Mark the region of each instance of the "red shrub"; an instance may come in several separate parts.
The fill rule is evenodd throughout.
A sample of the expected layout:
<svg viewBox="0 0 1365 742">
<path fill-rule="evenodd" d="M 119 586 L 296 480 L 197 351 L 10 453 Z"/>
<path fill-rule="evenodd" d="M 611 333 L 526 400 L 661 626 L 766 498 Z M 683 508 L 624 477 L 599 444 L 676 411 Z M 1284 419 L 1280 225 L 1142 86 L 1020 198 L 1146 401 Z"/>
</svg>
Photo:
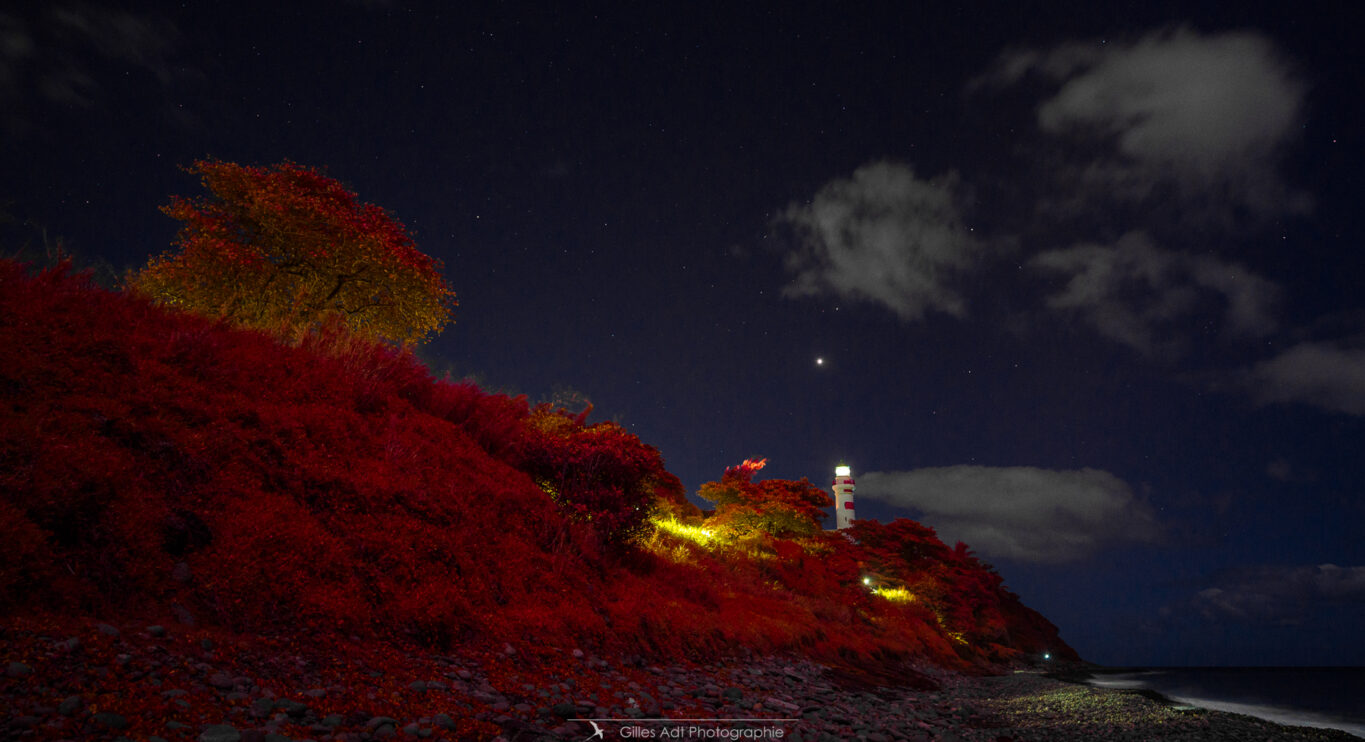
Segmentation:
<svg viewBox="0 0 1365 742">
<path fill-rule="evenodd" d="M 568 515 L 591 523 L 607 542 L 622 543 L 641 535 L 656 500 L 679 498 L 682 489 L 679 480 L 665 469 L 659 452 L 613 422 L 584 425 L 583 415 L 576 416 L 541 405 L 531 413 L 522 445 L 514 457 L 518 467 L 528 472 Z"/>
<path fill-rule="evenodd" d="M 746 648 L 801 651 L 820 657 L 915 654 L 948 664 L 989 651 L 950 644 L 946 632 L 960 632 L 973 640 L 1066 652 L 1053 627 L 1002 588 L 998 576 L 964 549 L 950 550 L 918 523 L 862 523 L 839 535 L 814 530 L 816 512 L 829 496 L 803 482 L 730 482 L 780 528 L 759 529 L 721 549 L 651 537 L 679 562 L 634 547 L 652 509 L 695 513 L 657 451 L 621 428 L 482 391 L 470 384 L 438 382 L 409 355 L 323 327 L 296 347 L 92 287 L 61 269 L 27 277 L 12 262 L 0 264 L 0 604 L 90 615 L 184 607 L 199 620 L 240 630 L 407 637 L 433 645 L 505 641 L 695 658 Z M 897 605 L 872 594 L 861 581 L 871 571 L 924 595 L 924 601 Z"/>
</svg>

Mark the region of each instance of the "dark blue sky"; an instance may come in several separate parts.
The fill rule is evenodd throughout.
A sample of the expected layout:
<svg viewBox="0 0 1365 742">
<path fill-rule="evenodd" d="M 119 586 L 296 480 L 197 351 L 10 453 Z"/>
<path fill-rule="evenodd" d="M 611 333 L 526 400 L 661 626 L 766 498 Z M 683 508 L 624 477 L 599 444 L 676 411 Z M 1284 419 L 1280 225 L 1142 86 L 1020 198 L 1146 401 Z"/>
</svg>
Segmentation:
<svg viewBox="0 0 1365 742">
<path fill-rule="evenodd" d="M 421 351 L 435 369 L 541 399 L 571 387 L 658 449 L 691 491 L 747 456 L 769 457 L 768 475 L 826 482 L 840 459 L 855 467 L 860 517 L 912 516 L 975 548 L 1088 659 L 1109 664 L 1365 664 L 1357 628 L 1365 619 L 1365 299 L 1361 299 L 1363 77 L 1356 36 L 1341 4 L 1048 3 L 1048 10 L 998 4 L 869 4 L 856 10 L 796 3 L 597 7 L 314 2 L 205 4 L 53 2 L 0 10 L 0 200 L 9 216 L 6 251 L 47 231 L 84 259 L 131 269 L 168 247 L 177 226 L 156 207 L 197 187 L 177 166 L 206 155 L 254 165 L 289 160 L 321 167 L 408 224 L 424 252 L 440 258 L 461 302 L 456 323 Z"/>
</svg>

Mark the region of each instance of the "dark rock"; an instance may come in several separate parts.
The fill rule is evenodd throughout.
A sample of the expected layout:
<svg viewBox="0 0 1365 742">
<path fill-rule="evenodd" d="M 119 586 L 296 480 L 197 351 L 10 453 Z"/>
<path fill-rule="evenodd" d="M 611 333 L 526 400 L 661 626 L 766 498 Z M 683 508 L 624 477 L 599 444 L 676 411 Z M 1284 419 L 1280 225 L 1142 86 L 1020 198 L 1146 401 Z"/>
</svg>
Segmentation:
<svg viewBox="0 0 1365 742">
<path fill-rule="evenodd" d="M 176 619 L 180 624 L 191 627 L 195 626 L 195 619 L 188 609 L 178 603 L 172 603 L 172 611 L 175 615 Z M 208 646 L 202 646 L 207 650 L 212 648 L 210 641 Z M 203 641 L 208 643 L 208 640 Z"/>
<path fill-rule="evenodd" d="M 302 717 L 308 713 L 309 707 L 305 704 L 289 699 L 280 699 L 275 701 L 274 708 L 284 712 L 290 717 L 295 718 Z"/>
<path fill-rule="evenodd" d="M 531 742 L 535 740 L 542 740 L 554 737 L 549 729 L 515 718 L 505 718 L 495 721 L 502 729 L 502 737 L 511 742 Z"/>
<path fill-rule="evenodd" d="M 25 677 L 31 675 L 33 671 L 31 667 L 23 662 L 13 661 L 8 664 L 6 672 L 7 676 L 13 678 Z"/>
<path fill-rule="evenodd" d="M 232 677 L 226 673 L 220 672 L 215 672 L 208 679 L 208 684 L 216 688 L 224 690 L 228 690 L 234 688 L 234 682 Z"/>
<path fill-rule="evenodd" d="M 58 713 L 64 716 L 72 716 L 78 712 L 84 705 L 84 699 L 79 695 L 73 695 L 65 698 L 58 707 Z"/>
<path fill-rule="evenodd" d="M 121 730 L 129 727 L 129 722 L 127 718 L 119 714 L 111 712 L 99 712 L 93 715 L 93 720 L 98 724 L 108 729 L 115 730 Z"/>
<path fill-rule="evenodd" d="M 101 623 L 96 626 L 98 633 L 108 636 L 117 637 L 121 634 L 118 628 L 106 623 Z"/>
<path fill-rule="evenodd" d="M 481 703 L 488 705 L 495 705 L 504 702 L 505 699 L 500 695 L 481 690 L 476 690 L 470 694 L 473 699 Z"/>
<path fill-rule="evenodd" d="M 377 716 L 370 719 L 366 724 L 367 729 L 373 730 L 381 726 L 396 726 L 397 720 L 393 718 L 384 716 Z"/>
<path fill-rule="evenodd" d="M 565 703 L 555 704 L 551 709 L 551 713 L 562 718 L 577 718 L 581 712 L 580 707 L 572 703 Z"/>
<path fill-rule="evenodd" d="M 158 625 L 148 626 L 147 629 L 148 634 L 156 638 L 161 638 L 165 637 L 167 633 L 164 626 Z"/>
<path fill-rule="evenodd" d="M 198 742 L 241 742 L 242 735 L 234 726 L 226 724 L 219 724 L 206 727 L 201 733 L 198 738 Z"/>
<path fill-rule="evenodd" d="M 764 699 L 763 704 L 771 709 L 790 715 L 799 711 L 799 707 L 792 703 L 771 696 Z"/>
</svg>

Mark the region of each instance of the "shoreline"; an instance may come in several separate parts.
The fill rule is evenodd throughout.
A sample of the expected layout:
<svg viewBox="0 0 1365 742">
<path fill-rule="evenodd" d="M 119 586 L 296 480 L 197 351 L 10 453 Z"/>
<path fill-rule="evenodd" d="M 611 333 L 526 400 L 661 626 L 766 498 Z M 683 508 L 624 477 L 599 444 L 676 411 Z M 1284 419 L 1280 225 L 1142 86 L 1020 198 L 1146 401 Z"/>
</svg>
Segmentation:
<svg viewBox="0 0 1365 742">
<path fill-rule="evenodd" d="M 1354 671 L 1349 667 L 1169 667 L 1114 667 L 1093 666 L 1047 673 L 1050 678 L 1104 690 L 1122 690 L 1140 695 L 1182 711 L 1193 709 L 1251 717 L 1283 726 L 1344 731 L 1354 739 L 1365 739 L 1365 723 L 1344 718 L 1335 712 L 1229 698 L 1212 691 L 1207 695 L 1198 691 L 1174 694 L 1159 684 L 1139 679 L 1146 675 L 1168 677 L 1174 674 L 1210 672 L 1243 672 Z"/>
<path fill-rule="evenodd" d="M 607 658 L 571 649 L 545 649 L 538 657 L 508 644 L 500 652 L 444 655 L 348 641 L 312 646 L 294 637 L 271 639 L 173 625 L 97 624 L 79 620 L 32 626 L 0 625 L 0 706 L 0 737 L 16 739 L 151 739 L 236 742 L 368 742 L 421 739 L 520 742 L 588 739 L 600 725 L 606 739 L 781 739 L 802 742 L 1045 742 L 1186 740 L 1350 742 L 1360 739 L 1340 730 L 1282 725 L 1250 716 L 1181 705 L 1148 690 L 1098 688 L 1029 669 L 996 676 L 966 676 L 931 666 L 865 661 L 829 666 L 794 657 L 717 658 L 708 664 L 651 664 L 643 658 Z"/>
<path fill-rule="evenodd" d="M 1002 723 L 994 732 L 1014 742 L 1056 740 L 1061 742 L 1103 739 L 1111 742 L 1129 740 L 1269 740 L 1346 742 L 1361 739 L 1341 729 L 1287 725 L 1249 715 L 1201 707 L 1143 688 L 1106 688 L 1089 685 L 1074 673 L 1050 673 L 1018 671 L 1010 675 L 967 679 L 952 690 L 956 697 L 971 704 L 982 716 L 969 725 Z M 963 736 L 964 740 L 989 739 L 993 737 Z"/>
</svg>

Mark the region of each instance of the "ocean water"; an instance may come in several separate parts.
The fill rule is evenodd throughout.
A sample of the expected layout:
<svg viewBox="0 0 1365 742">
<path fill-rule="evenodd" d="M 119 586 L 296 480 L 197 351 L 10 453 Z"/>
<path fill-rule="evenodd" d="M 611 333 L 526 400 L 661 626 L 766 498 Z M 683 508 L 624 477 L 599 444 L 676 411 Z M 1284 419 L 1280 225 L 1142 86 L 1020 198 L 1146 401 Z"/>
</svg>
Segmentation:
<svg viewBox="0 0 1365 742">
<path fill-rule="evenodd" d="M 1178 703 L 1252 716 L 1288 725 L 1336 728 L 1365 739 L 1365 668 L 1345 667 L 1322 668 L 1149 668 L 1097 673 L 1088 683 L 1098 687 L 1152 690 Z"/>
</svg>

